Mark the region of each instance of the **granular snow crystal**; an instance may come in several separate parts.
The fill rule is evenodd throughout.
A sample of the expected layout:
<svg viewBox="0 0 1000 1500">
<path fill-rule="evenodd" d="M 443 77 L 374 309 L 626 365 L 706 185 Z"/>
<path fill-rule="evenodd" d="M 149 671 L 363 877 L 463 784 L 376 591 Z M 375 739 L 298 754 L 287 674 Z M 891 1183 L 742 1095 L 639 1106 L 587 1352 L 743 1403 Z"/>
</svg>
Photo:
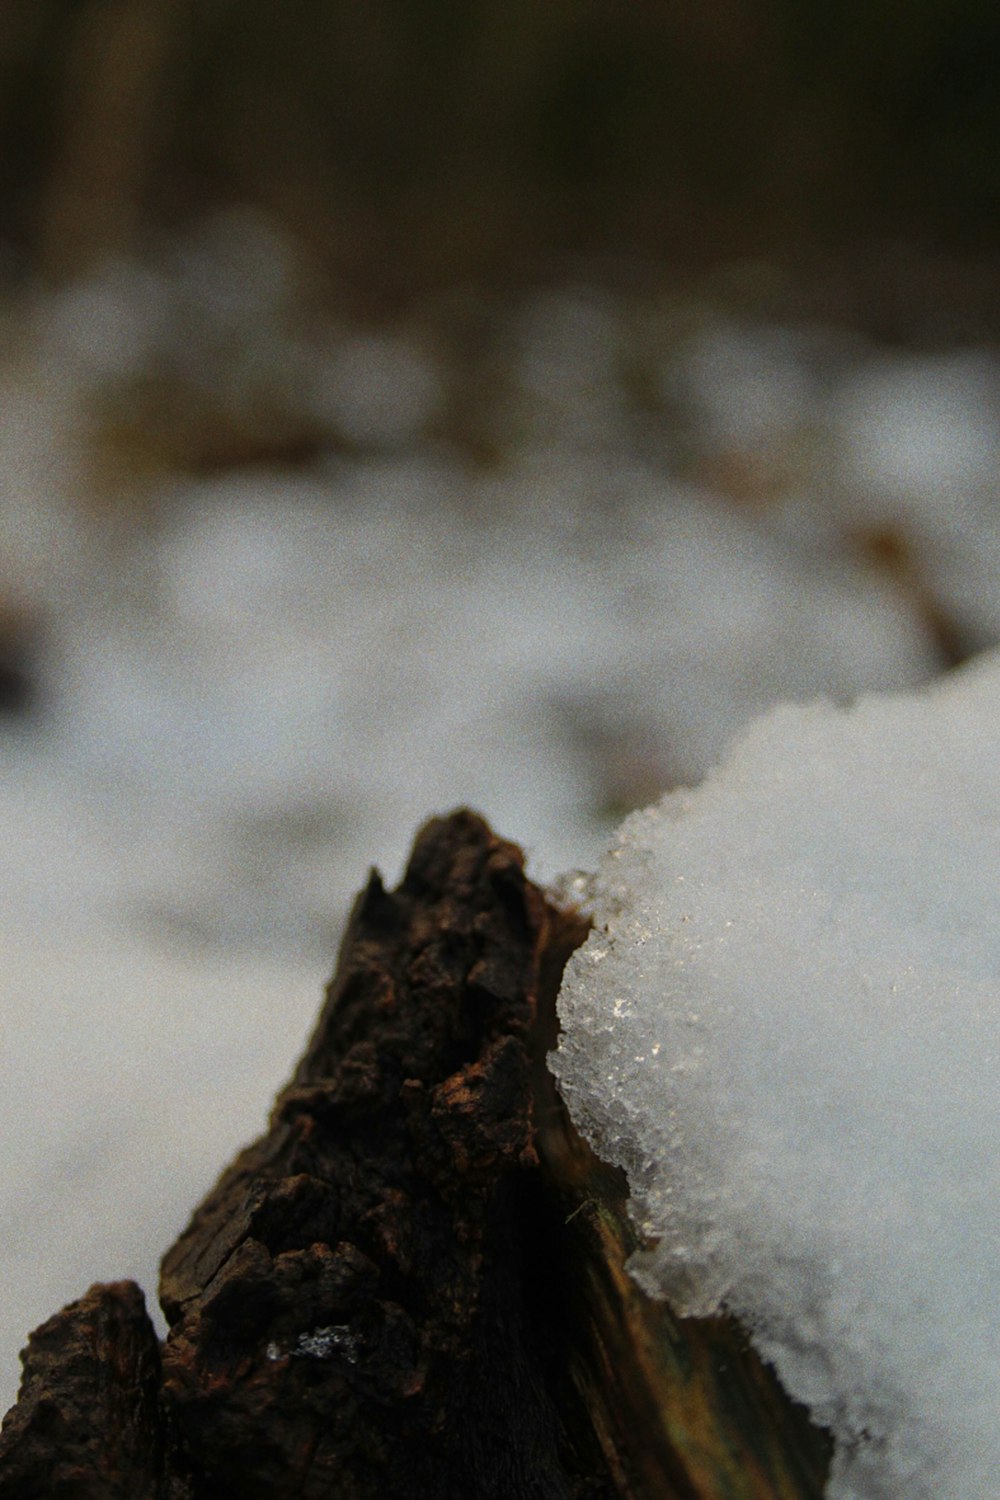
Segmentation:
<svg viewBox="0 0 1000 1500">
<path fill-rule="evenodd" d="M 917 693 L 865 698 L 847 710 L 823 703 L 779 708 L 757 722 L 699 789 L 678 791 L 626 822 L 594 881 L 595 930 L 568 967 L 560 1002 L 563 1035 L 552 1063 L 573 1116 L 600 1154 L 627 1169 L 636 1221 L 650 1243 L 631 1266 L 641 1283 L 686 1315 L 731 1309 L 785 1384 L 837 1438 L 827 1500 L 995 1500 L 1000 1491 L 1000 658 L 993 657 Z"/>
</svg>

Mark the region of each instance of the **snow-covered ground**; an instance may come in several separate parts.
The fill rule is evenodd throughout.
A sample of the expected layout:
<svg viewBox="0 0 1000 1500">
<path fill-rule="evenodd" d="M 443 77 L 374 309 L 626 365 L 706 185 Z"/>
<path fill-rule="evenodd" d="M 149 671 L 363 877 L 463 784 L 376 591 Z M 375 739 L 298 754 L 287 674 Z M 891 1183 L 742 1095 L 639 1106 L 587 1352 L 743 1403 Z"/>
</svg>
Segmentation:
<svg viewBox="0 0 1000 1500">
<path fill-rule="evenodd" d="M 379 326 L 302 313 L 310 288 L 291 251 L 255 220 L 233 215 L 143 264 L 118 264 L 63 292 L 9 308 L 0 385 L 0 596 L 40 623 L 37 710 L 1 729 L 0 1098 L 2 1102 L 0 1404 L 14 1399 L 18 1348 L 29 1328 L 93 1279 L 135 1275 L 154 1299 L 157 1258 L 234 1146 L 258 1129 L 317 1009 L 347 902 L 373 862 L 394 879 L 416 826 L 429 814 L 468 801 L 528 849 L 536 876 L 592 865 L 621 813 L 705 774 L 736 731 L 777 700 L 911 687 L 939 675 L 956 654 L 1000 640 L 999 359 L 987 349 L 887 350 L 841 328 L 778 325 L 726 306 L 572 283 L 484 309 L 460 301 Z"/>
</svg>

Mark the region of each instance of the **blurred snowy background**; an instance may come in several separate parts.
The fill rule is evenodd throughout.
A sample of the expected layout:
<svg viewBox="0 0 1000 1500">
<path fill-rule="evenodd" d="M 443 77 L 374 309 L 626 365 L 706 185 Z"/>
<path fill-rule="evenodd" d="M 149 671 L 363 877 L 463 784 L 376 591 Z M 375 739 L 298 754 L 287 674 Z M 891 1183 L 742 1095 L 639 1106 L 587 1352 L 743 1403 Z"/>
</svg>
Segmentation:
<svg viewBox="0 0 1000 1500">
<path fill-rule="evenodd" d="M 623 66 L 654 41 L 703 79 L 768 78 L 769 48 L 719 6 L 686 38 L 583 6 L 559 29 L 498 52 L 498 94 L 522 78 L 509 112 L 563 151 L 556 177 L 484 157 L 491 115 L 477 92 L 465 160 L 440 110 L 398 183 L 387 167 L 427 94 L 398 36 L 391 92 L 379 70 L 391 34 L 385 6 L 329 9 L 360 72 L 347 114 L 367 146 L 348 185 L 312 163 L 298 116 L 263 150 L 256 96 L 224 94 L 196 66 L 234 6 L 187 6 L 193 62 L 150 123 L 148 86 L 177 54 L 177 8 L 119 0 L 75 8 L 40 2 L 0 43 L 0 142 L 31 125 L 20 176 L 0 197 L 0 829 L 0 1406 L 15 1397 L 18 1349 L 29 1329 L 93 1280 L 135 1276 L 154 1300 L 157 1259 L 233 1149 L 259 1129 L 315 1015 L 349 899 L 374 862 L 394 881 L 415 828 L 430 814 L 467 801 L 525 847 L 537 878 L 591 865 L 621 814 L 703 774 L 739 727 L 776 700 L 914 686 L 1000 639 L 1000 378 L 987 169 L 976 154 L 993 129 L 962 41 L 1000 52 L 1000 29 L 975 7 L 925 38 L 890 106 L 832 98 L 812 30 L 811 66 L 751 112 L 757 134 L 730 121 L 727 147 L 678 167 L 678 141 L 705 144 L 723 116 L 691 121 L 692 91 L 661 108 L 659 74 Z M 600 153 L 597 120 L 662 131 L 642 156 Z M 29 83 L 51 59 L 65 113 L 38 123 Z M 197 101 L 216 156 L 163 140 Z M 923 142 L 919 166 L 894 176 L 887 142 L 918 105 L 907 139 Z M 852 141 L 878 141 L 883 155 L 852 174 L 836 167 Z M 497 8 L 483 3 L 473 57 L 492 57 Z M 375 152 L 366 84 L 396 121 Z M 775 141 L 794 125 L 800 152 L 781 178 Z M 872 20 L 859 53 L 878 77 L 880 36 Z M 278 80 L 302 78 L 302 52 L 289 47 Z M 338 116 L 330 156 L 341 167 L 350 131 Z M 360 46 L 372 16 L 382 16 L 382 52 Z M 260 39 L 287 36 L 253 4 Z M 893 181 L 889 220 L 876 188 Z M 830 236 L 839 211 L 851 235 Z"/>
</svg>

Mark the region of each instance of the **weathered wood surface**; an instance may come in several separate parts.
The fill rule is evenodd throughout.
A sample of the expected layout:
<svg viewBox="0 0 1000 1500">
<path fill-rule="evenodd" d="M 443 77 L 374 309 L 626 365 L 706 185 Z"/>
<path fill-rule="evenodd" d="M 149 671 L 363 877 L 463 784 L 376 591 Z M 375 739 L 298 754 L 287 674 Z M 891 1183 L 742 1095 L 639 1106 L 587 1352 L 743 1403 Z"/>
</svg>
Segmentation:
<svg viewBox="0 0 1000 1500">
<path fill-rule="evenodd" d="M 318 1026 L 292 1081 L 277 1098 L 269 1130 L 228 1168 L 163 1261 L 161 1299 L 170 1330 L 161 1350 L 133 1285 L 98 1286 L 31 1335 L 19 1401 L 0 1434 L 0 1500 L 141 1496 L 157 1500 L 619 1500 L 816 1500 L 822 1492 L 828 1445 L 787 1401 L 728 1321 L 680 1322 L 641 1294 L 624 1269 L 634 1244 L 621 1177 L 598 1162 L 569 1125 L 544 1062 L 555 1035 L 555 995 L 564 960 L 586 932 L 579 916 L 556 911 L 524 876 L 520 851 L 465 811 L 426 826 L 399 890 L 387 894 L 376 875 L 356 904 Z"/>
</svg>

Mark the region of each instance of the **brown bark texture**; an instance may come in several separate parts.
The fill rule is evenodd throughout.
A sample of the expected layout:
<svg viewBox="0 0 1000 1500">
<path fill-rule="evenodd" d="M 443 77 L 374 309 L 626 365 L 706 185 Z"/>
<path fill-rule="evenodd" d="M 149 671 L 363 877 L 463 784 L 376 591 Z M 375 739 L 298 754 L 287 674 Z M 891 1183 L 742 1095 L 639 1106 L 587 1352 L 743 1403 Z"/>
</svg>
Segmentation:
<svg viewBox="0 0 1000 1500">
<path fill-rule="evenodd" d="M 639 1291 L 624 1266 L 636 1243 L 622 1178 L 595 1158 L 568 1121 L 544 1061 L 556 1035 L 555 998 L 564 961 L 587 932 L 580 915 L 556 909 L 524 875 L 522 854 L 465 810 L 426 825 L 399 889 L 388 893 L 374 873 L 352 912 L 336 973 L 307 1051 L 275 1104 L 268 1131 L 228 1167 L 163 1260 L 160 1297 L 170 1331 L 161 1347 L 134 1284 L 97 1285 L 30 1335 L 19 1398 L 0 1433 L 0 1500 L 292 1500 L 819 1500 L 829 1457 L 828 1442 L 785 1397 L 729 1319 L 679 1321 Z"/>
</svg>

